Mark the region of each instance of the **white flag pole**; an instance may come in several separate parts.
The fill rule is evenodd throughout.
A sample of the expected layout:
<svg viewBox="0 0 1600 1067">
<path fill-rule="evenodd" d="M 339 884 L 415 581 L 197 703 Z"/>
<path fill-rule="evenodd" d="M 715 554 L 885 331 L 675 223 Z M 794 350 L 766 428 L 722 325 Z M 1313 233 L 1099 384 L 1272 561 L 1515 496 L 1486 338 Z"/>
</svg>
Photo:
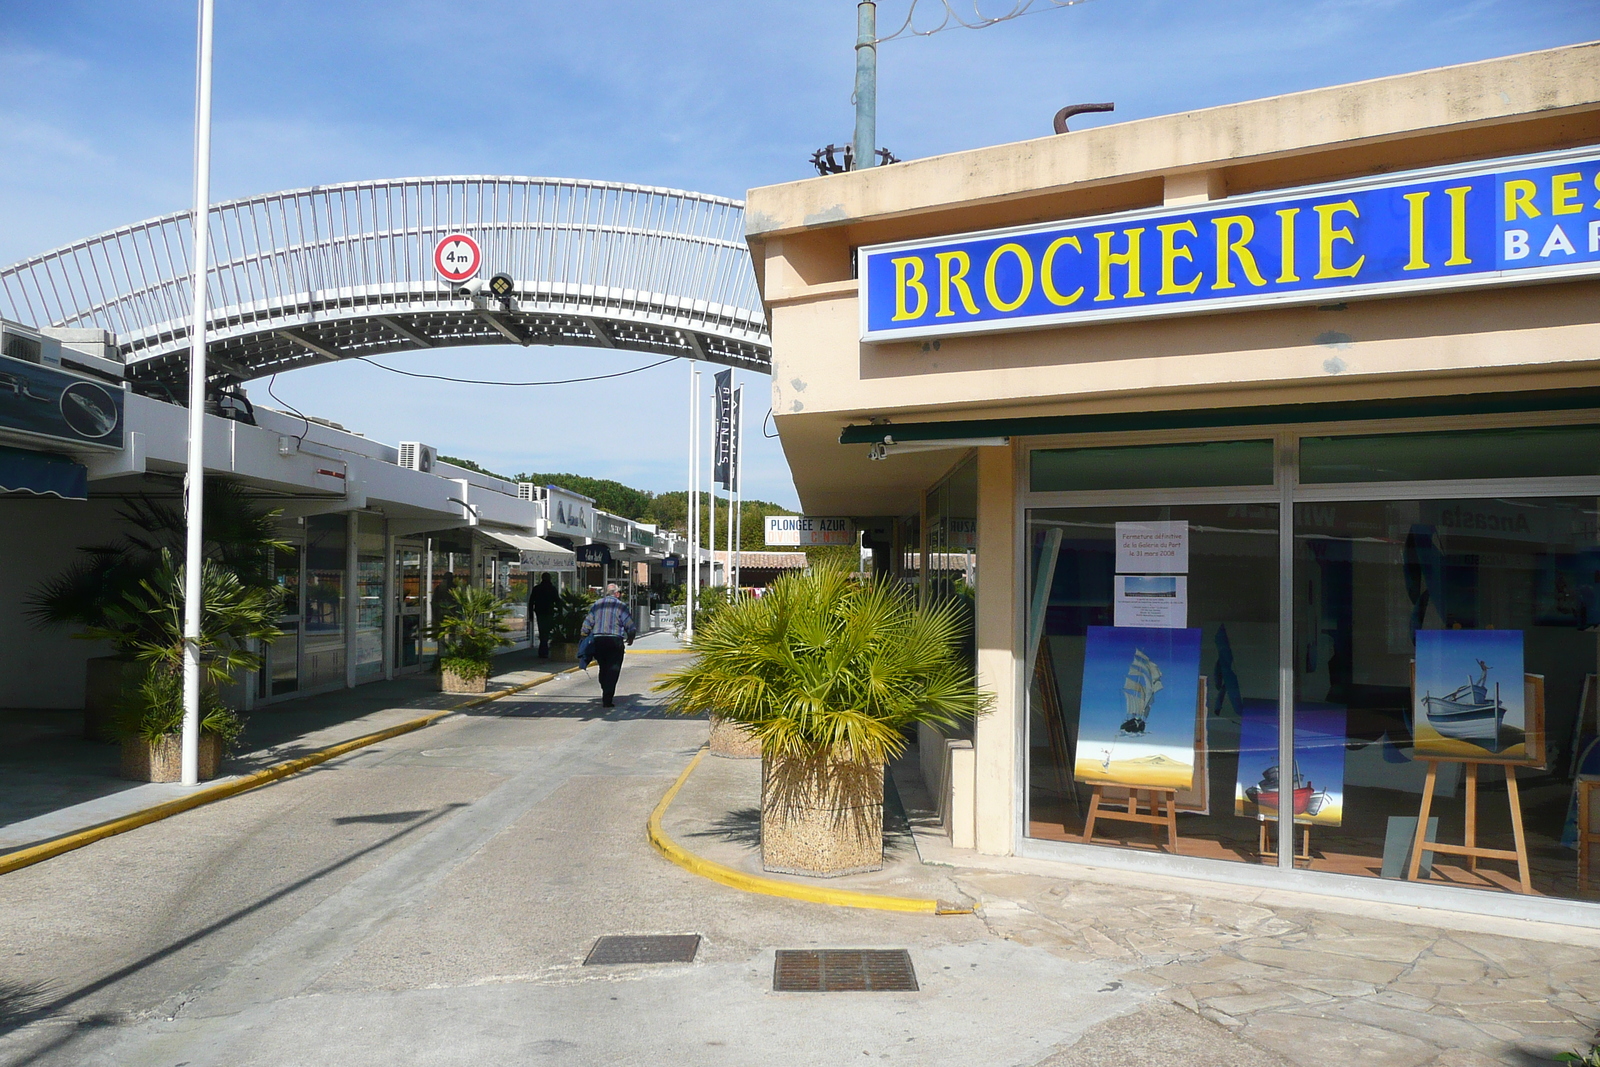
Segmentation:
<svg viewBox="0 0 1600 1067">
<path fill-rule="evenodd" d="M 199 643 L 202 619 L 204 428 L 206 389 L 206 340 L 212 56 L 213 0 L 199 0 L 196 109 L 194 151 L 194 198 L 192 274 L 191 288 L 193 320 L 190 335 L 187 468 L 185 490 L 186 536 L 184 596 L 183 723 L 181 746 L 181 777 L 183 785 L 197 785 L 199 778 L 201 668 Z"/>
</svg>

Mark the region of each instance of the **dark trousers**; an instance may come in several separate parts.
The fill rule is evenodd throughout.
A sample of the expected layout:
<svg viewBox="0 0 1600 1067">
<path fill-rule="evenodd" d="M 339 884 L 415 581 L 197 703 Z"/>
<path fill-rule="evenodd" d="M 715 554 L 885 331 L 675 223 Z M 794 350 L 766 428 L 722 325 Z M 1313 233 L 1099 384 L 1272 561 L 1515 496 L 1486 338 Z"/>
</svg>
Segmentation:
<svg viewBox="0 0 1600 1067">
<path fill-rule="evenodd" d="M 535 613 L 538 633 L 538 657 L 542 659 L 549 657 L 550 632 L 554 624 L 553 612 L 548 613 Z"/>
<path fill-rule="evenodd" d="M 613 705 L 616 686 L 619 679 L 625 652 L 625 643 L 623 637 L 608 635 L 597 635 L 592 638 L 591 651 L 598 665 L 598 674 L 605 706 Z"/>
</svg>

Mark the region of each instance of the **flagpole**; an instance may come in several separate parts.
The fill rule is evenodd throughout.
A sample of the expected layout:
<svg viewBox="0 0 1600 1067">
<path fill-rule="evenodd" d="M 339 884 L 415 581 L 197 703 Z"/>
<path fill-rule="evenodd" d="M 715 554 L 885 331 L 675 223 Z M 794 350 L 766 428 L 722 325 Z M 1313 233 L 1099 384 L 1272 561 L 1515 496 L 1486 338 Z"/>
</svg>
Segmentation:
<svg viewBox="0 0 1600 1067">
<path fill-rule="evenodd" d="M 193 320 L 190 332 L 187 465 L 185 488 L 186 542 L 184 579 L 183 658 L 183 722 L 181 744 L 181 780 L 184 785 L 198 785 L 199 771 L 201 670 L 199 641 L 202 627 L 204 424 L 206 392 L 206 338 L 213 17 L 213 0 L 199 0 L 196 109 L 194 151 L 194 197 L 192 274 L 191 287 Z"/>
</svg>

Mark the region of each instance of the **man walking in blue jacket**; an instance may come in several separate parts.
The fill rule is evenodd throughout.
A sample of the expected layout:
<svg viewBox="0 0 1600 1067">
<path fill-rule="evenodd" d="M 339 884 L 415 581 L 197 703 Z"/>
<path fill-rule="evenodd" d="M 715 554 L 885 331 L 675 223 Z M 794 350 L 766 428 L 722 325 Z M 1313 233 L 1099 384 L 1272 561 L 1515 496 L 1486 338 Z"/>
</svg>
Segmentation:
<svg viewBox="0 0 1600 1067">
<path fill-rule="evenodd" d="M 599 666 L 599 679 L 602 690 L 602 707 L 614 707 L 614 696 L 625 653 L 625 644 L 631 644 L 637 633 L 635 621 L 625 603 L 618 597 L 619 587 L 613 583 L 606 586 L 606 595 L 595 602 L 582 624 L 581 635 L 592 638 L 591 651 Z"/>
</svg>

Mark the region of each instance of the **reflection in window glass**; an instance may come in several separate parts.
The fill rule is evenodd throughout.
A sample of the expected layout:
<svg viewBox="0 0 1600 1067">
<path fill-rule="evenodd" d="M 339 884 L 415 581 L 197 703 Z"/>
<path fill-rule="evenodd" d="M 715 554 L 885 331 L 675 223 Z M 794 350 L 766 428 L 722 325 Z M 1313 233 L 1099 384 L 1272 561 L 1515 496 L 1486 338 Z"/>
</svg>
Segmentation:
<svg viewBox="0 0 1600 1067">
<path fill-rule="evenodd" d="M 1462 844 L 1467 831 L 1466 781 L 1476 766 L 1479 783 L 1476 831 L 1479 847 L 1514 850 L 1516 843 L 1503 764 L 1513 764 L 1534 893 L 1577 896 L 1572 833 L 1574 770 L 1586 751 L 1595 761 L 1595 671 L 1600 622 L 1600 546 L 1596 540 L 1596 502 L 1590 498 L 1305 503 L 1296 507 L 1294 657 L 1299 701 L 1317 713 L 1302 772 L 1321 791 L 1340 783 L 1342 819 L 1306 817 L 1314 869 L 1353 875 L 1403 877 L 1405 855 L 1419 815 L 1429 761 L 1438 769 L 1431 811 L 1435 841 Z M 1434 854 L 1433 881 L 1501 890 L 1520 888 L 1516 863 Z"/>
<path fill-rule="evenodd" d="M 1186 443 L 1104 448 L 1036 449 L 1030 453 L 1031 492 L 1056 492 L 1274 484 L 1274 449 L 1271 440 Z"/>
<path fill-rule="evenodd" d="M 1582 426 L 1450 431 L 1445 432 L 1302 438 L 1300 445 L 1300 480 L 1305 484 L 1369 481 L 1406 481 L 1581 476 L 1600 475 L 1600 426 Z"/>
<path fill-rule="evenodd" d="M 1175 827 L 1096 818 L 1094 843 L 1168 851 L 1190 856 L 1259 863 L 1275 855 L 1276 738 L 1278 673 L 1278 510 L 1275 506 L 1239 505 L 1034 509 L 1028 516 L 1030 644 L 1037 634 L 1030 686 L 1028 835 L 1081 842 L 1091 810 L 1125 809 L 1130 788 L 1136 789 L 1143 814 L 1156 798 L 1176 800 Z M 1136 556 L 1127 548 L 1143 537 L 1183 552 Z"/>
</svg>

